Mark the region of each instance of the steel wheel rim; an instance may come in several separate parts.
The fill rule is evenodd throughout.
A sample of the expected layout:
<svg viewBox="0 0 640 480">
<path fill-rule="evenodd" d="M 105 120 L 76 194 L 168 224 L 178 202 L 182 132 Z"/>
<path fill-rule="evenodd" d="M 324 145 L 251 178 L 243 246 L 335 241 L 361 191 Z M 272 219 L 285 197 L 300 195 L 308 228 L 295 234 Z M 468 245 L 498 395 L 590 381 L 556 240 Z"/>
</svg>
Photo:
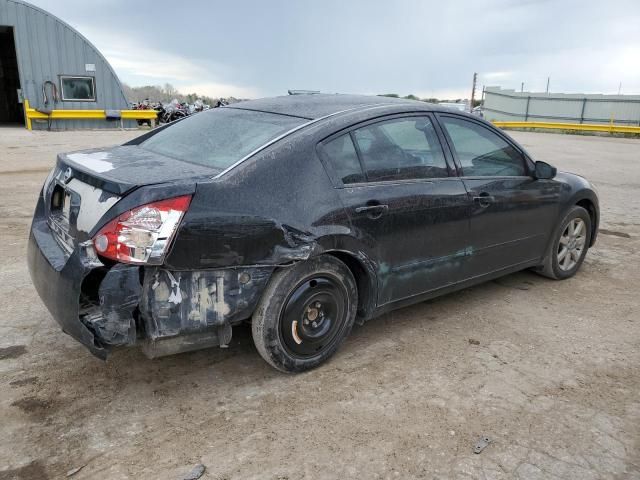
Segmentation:
<svg viewBox="0 0 640 480">
<path fill-rule="evenodd" d="M 586 232 L 587 234 L 586 224 L 582 218 L 574 218 L 568 223 L 560 237 L 557 250 L 557 259 L 559 268 L 564 271 L 568 271 L 574 268 L 578 263 L 584 250 L 586 243 Z"/>
<path fill-rule="evenodd" d="M 280 335 L 284 346 L 288 353 L 298 358 L 308 358 L 319 354 L 331 348 L 340 337 L 347 310 L 347 296 L 344 287 L 336 280 L 329 276 L 322 275 L 309 278 L 301 282 L 287 299 L 280 315 Z"/>
</svg>

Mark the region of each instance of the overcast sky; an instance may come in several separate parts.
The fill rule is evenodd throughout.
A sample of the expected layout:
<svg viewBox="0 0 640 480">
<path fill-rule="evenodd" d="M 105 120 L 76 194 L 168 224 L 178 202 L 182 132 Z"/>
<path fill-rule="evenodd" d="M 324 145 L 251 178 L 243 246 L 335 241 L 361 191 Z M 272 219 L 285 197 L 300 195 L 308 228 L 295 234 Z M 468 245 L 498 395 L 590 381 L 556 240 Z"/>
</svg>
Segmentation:
<svg viewBox="0 0 640 480">
<path fill-rule="evenodd" d="M 527 91 L 545 91 L 548 75 L 552 92 L 617 93 L 620 83 L 624 94 L 640 94 L 640 0 L 593 1 L 513 0 L 438 1 L 416 0 L 268 0 L 204 1 L 200 0 L 30 0 L 34 4 L 48 10 L 79 30 L 104 54 L 123 81 L 133 86 L 170 83 L 185 93 L 193 91 L 213 96 L 257 97 L 284 94 L 288 88 L 347 93 L 394 93 L 443 98 L 469 97 L 473 72 L 479 72 L 479 85 L 496 85 L 519 90 L 523 81 Z"/>
</svg>

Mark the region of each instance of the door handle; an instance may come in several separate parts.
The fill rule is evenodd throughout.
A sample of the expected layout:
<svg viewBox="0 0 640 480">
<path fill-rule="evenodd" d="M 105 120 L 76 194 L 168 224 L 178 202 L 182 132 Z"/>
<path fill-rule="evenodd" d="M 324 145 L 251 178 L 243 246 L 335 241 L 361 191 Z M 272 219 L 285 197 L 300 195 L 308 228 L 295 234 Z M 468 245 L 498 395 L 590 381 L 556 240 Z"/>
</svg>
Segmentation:
<svg viewBox="0 0 640 480">
<path fill-rule="evenodd" d="M 485 192 L 481 192 L 478 196 L 474 196 L 473 199 L 475 203 L 479 204 L 480 207 L 485 208 L 489 206 L 493 203 L 495 203 L 495 197 Z"/>
<path fill-rule="evenodd" d="M 371 218 L 379 218 L 382 214 L 388 210 L 388 205 L 384 204 L 377 204 L 373 205 L 367 205 L 354 208 L 356 213 L 365 213 Z"/>
</svg>

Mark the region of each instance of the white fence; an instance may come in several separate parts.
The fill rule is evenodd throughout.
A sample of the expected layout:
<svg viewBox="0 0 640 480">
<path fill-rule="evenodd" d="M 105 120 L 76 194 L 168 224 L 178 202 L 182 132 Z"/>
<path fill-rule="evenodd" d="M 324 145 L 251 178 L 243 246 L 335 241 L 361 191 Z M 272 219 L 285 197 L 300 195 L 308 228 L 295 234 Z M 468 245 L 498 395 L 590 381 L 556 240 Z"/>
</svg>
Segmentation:
<svg viewBox="0 0 640 480">
<path fill-rule="evenodd" d="M 636 126 L 640 126 L 640 95 L 565 94 L 551 93 L 517 92 L 513 90 L 504 90 L 499 87 L 486 87 L 483 92 L 484 98 L 483 110 L 485 119 L 492 121 L 507 122 L 554 122 L 588 124 L 610 124 Z"/>
</svg>

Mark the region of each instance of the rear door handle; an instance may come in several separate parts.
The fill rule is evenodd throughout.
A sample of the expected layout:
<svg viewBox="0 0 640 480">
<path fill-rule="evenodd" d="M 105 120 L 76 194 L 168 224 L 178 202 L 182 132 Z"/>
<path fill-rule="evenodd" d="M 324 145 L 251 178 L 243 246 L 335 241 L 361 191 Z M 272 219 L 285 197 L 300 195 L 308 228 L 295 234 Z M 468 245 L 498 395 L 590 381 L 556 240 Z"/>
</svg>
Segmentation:
<svg viewBox="0 0 640 480">
<path fill-rule="evenodd" d="M 495 197 L 485 192 L 484 192 L 477 195 L 479 196 L 474 196 L 473 199 L 475 203 L 479 204 L 479 206 L 485 208 L 489 206 L 493 203 L 495 203 Z"/>
<path fill-rule="evenodd" d="M 375 211 L 384 211 L 388 210 L 388 205 L 373 205 L 369 206 L 364 206 L 358 207 L 355 209 L 356 213 L 361 213 Z"/>
<path fill-rule="evenodd" d="M 374 205 L 371 205 L 356 207 L 355 210 L 356 213 L 365 213 L 371 218 L 379 218 L 382 214 L 388 210 L 388 205 L 384 204 L 378 204 Z"/>
</svg>

